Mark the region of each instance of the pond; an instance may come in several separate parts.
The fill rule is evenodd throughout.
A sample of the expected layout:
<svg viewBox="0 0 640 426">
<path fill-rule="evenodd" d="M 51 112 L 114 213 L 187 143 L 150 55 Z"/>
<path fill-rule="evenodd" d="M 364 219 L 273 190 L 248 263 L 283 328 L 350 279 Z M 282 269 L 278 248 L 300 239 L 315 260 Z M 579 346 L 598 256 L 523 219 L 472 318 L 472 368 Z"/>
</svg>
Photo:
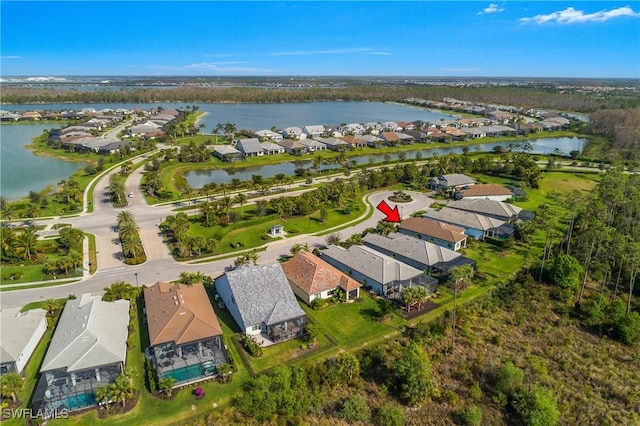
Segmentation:
<svg viewBox="0 0 640 426">
<path fill-rule="evenodd" d="M 312 164 L 312 156 L 307 156 L 308 159 L 285 162 L 278 164 L 258 166 L 236 167 L 225 169 L 195 170 L 187 172 L 183 175 L 191 187 L 200 188 L 209 182 L 222 183 L 230 183 L 234 178 L 243 181 L 251 180 L 251 175 L 260 175 L 264 178 L 271 178 L 278 174 L 294 175 L 296 168 L 310 168 Z M 561 138 L 543 138 L 531 141 L 533 148 L 533 153 L 542 154 L 548 154 L 557 149 L 565 155 L 574 150 L 582 151 L 586 143 L 586 139 L 571 137 Z M 415 159 L 418 152 L 425 159 L 435 155 L 440 156 L 450 154 L 460 154 L 464 151 L 462 145 L 449 147 L 428 149 L 424 148 L 403 152 L 407 159 Z M 394 161 L 399 159 L 400 153 L 390 154 L 373 154 L 349 157 L 349 160 L 354 161 L 359 165 L 371 163 L 379 163 L 385 161 L 385 156 L 388 155 L 390 160 Z M 492 151 L 494 147 L 499 146 L 508 147 L 509 143 L 489 143 L 469 146 L 471 151 L 482 152 Z M 322 165 L 323 170 L 341 167 L 338 165 Z"/>
</svg>

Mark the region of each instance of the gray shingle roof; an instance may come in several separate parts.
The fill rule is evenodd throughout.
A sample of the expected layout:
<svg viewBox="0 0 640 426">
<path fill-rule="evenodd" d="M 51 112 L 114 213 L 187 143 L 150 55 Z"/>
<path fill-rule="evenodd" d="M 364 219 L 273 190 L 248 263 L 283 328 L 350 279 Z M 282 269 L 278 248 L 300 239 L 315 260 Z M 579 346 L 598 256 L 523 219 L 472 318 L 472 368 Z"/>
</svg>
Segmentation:
<svg viewBox="0 0 640 426">
<path fill-rule="evenodd" d="M 451 208 L 445 207 L 439 210 L 431 210 L 422 215 L 423 218 L 426 218 L 456 225 L 466 228 L 476 229 L 486 231 L 490 229 L 496 228 L 504 224 L 504 221 L 481 215 L 476 213 L 468 212 Z"/>
<path fill-rule="evenodd" d="M 456 258 L 462 256 L 458 253 L 427 241 L 420 240 L 411 236 L 395 233 L 390 233 L 388 237 L 375 234 L 367 234 L 363 239 L 364 244 L 374 249 L 378 248 L 413 260 L 427 266 L 433 266 L 440 262 L 448 262 Z"/>
<path fill-rule="evenodd" d="M 279 262 L 265 265 L 241 267 L 225 273 L 241 316 L 246 325 L 253 325 L 263 323 L 269 325 L 306 315 L 300 307 Z"/>
<path fill-rule="evenodd" d="M 259 139 L 255 138 L 248 138 L 244 139 L 240 139 L 236 144 L 235 148 L 242 152 L 246 154 L 259 153 L 263 152 L 263 148 L 260 143 Z"/>
<path fill-rule="evenodd" d="M 475 184 L 475 180 L 472 178 L 463 174 L 456 173 L 452 174 L 448 174 L 440 176 L 436 179 L 438 184 L 445 186 L 456 186 L 468 184 Z"/>
<path fill-rule="evenodd" d="M 84 294 L 76 299 L 68 300 L 62 313 L 41 367 L 41 372 L 56 369 L 64 368 L 68 371 L 76 371 L 125 361 L 129 318 L 129 300 L 120 300 L 113 302 L 103 302 L 100 295 Z"/>
<path fill-rule="evenodd" d="M 473 199 L 469 200 L 464 199 L 456 201 L 450 202 L 447 206 L 455 209 L 478 213 L 485 215 L 490 215 L 508 220 L 509 218 L 517 216 L 523 209 L 519 207 L 505 202 L 485 199 Z"/>
<path fill-rule="evenodd" d="M 322 255 L 332 258 L 336 260 L 349 268 L 369 277 L 379 283 L 384 284 L 397 280 L 406 280 L 420 275 L 424 272 L 365 246 L 353 245 L 347 249 L 335 245 L 331 245 L 326 249 L 321 251 Z"/>
</svg>

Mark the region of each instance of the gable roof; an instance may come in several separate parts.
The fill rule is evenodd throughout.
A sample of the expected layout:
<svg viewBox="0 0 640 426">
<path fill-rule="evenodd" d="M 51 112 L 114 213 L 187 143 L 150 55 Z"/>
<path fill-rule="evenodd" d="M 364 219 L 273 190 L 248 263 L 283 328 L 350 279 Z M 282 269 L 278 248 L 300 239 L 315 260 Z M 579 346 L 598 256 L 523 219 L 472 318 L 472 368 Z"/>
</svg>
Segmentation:
<svg viewBox="0 0 640 426">
<path fill-rule="evenodd" d="M 41 372 L 56 369 L 65 369 L 69 372 L 122 362 L 124 363 L 126 355 L 126 343 L 128 334 L 129 312 L 129 300 L 120 300 L 113 302 L 103 302 L 100 295 L 83 294 L 80 298 L 68 300 L 60 318 L 40 370 Z"/>
<path fill-rule="evenodd" d="M 277 144 L 284 148 L 293 150 L 296 149 L 306 149 L 306 147 L 299 142 L 295 140 L 284 140 L 280 141 L 277 141 Z"/>
<path fill-rule="evenodd" d="M 262 142 L 261 144 L 261 148 L 265 151 L 283 151 L 284 149 L 283 147 L 275 143 L 271 142 Z"/>
<path fill-rule="evenodd" d="M 321 251 L 323 256 L 327 256 L 355 271 L 374 280 L 379 283 L 384 284 L 398 280 L 406 280 L 420 275 L 424 272 L 365 246 L 353 245 L 347 249 L 335 245 L 331 245 L 326 249 Z"/>
<path fill-rule="evenodd" d="M 427 211 L 422 217 L 453 224 L 467 228 L 476 229 L 485 231 L 499 227 L 505 223 L 505 221 L 500 220 L 474 213 L 443 206 L 443 209 Z"/>
<path fill-rule="evenodd" d="M 150 344 L 152 346 L 163 343 L 172 342 L 179 344 L 200 340 L 222 334 L 222 330 L 202 283 L 189 285 L 158 282 L 144 289 L 144 296 L 147 315 L 147 322 Z"/>
<path fill-rule="evenodd" d="M 447 207 L 486 215 L 490 215 L 498 217 L 502 217 L 508 220 L 509 218 L 517 216 L 522 210 L 522 208 L 511 204 L 500 201 L 485 199 L 462 199 L 460 200 L 450 202 Z"/>
<path fill-rule="evenodd" d="M 493 184 L 477 184 L 472 186 L 467 189 L 461 189 L 457 192 L 459 192 L 465 197 L 477 197 L 481 196 L 504 195 L 508 195 L 512 196 L 513 192 L 507 188 L 501 185 Z"/>
<path fill-rule="evenodd" d="M 263 323 L 269 325 L 306 315 L 300 307 L 295 296 L 279 263 L 272 263 L 258 266 L 244 266 L 225 273 L 227 279 L 240 314 L 245 325 L 249 326 Z"/>
<path fill-rule="evenodd" d="M 258 153 L 263 152 L 263 149 L 258 138 L 247 138 L 245 139 L 239 139 L 235 147 L 237 149 L 242 152 L 246 154 L 253 153 Z"/>
<path fill-rule="evenodd" d="M 241 154 L 241 152 L 235 148 L 229 145 L 218 145 L 213 148 L 215 152 L 221 155 L 236 155 Z"/>
<path fill-rule="evenodd" d="M 464 240 L 468 237 L 464 234 L 464 230 L 465 229 L 437 221 L 423 218 L 411 217 L 404 220 L 398 225 L 400 229 L 406 229 L 410 231 L 429 236 L 445 241 L 456 243 Z"/>
<path fill-rule="evenodd" d="M 0 362 L 15 362 L 24 350 L 27 344 L 43 321 L 46 315 L 46 311 L 42 309 L 34 309 L 20 314 L 20 308 L 13 308 L 0 310 L 0 335 L 3 339 L 0 343 Z"/>
<path fill-rule="evenodd" d="M 449 262 L 461 256 L 459 253 L 438 245 L 406 235 L 395 233 L 390 233 L 387 237 L 376 234 L 367 234 L 363 239 L 364 244 L 374 249 L 379 248 L 388 252 L 408 258 L 427 266 L 431 267 L 441 262 Z"/>
<path fill-rule="evenodd" d="M 307 294 L 311 295 L 334 289 L 338 286 L 348 292 L 358 288 L 362 285 L 346 275 L 320 258 L 308 252 L 301 251 L 294 257 L 281 265 L 286 277 L 290 283 L 298 287 Z"/>
<path fill-rule="evenodd" d="M 440 185 L 449 186 L 456 186 L 470 184 L 475 184 L 476 181 L 472 178 L 463 174 L 457 173 L 452 174 L 447 174 L 434 178 Z"/>
</svg>

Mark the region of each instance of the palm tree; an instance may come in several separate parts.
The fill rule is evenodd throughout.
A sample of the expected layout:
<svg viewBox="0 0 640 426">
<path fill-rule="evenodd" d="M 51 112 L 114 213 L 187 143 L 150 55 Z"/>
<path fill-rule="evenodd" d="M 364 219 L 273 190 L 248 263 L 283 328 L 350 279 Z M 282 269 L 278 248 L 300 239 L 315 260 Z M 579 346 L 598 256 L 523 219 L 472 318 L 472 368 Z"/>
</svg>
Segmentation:
<svg viewBox="0 0 640 426">
<path fill-rule="evenodd" d="M 227 196 L 225 196 L 221 201 L 222 206 L 225 210 L 227 222 L 229 221 L 229 211 L 231 207 L 233 204 L 231 197 Z"/>
<path fill-rule="evenodd" d="M 125 210 L 126 211 L 121 211 L 117 216 L 117 223 L 118 227 L 122 228 L 124 226 L 131 225 L 135 225 L 135 219 L 134 215 L 130 212 Z"/>
<path fill-rule="evenodd" d="M 43 303 L 42 307 L 46 312 L 47 310 L 47 315 L 52 316 L 54 315 L 55 311 L 59 309 L 60 308 L 60 304 L 57 300 L 53 299 L 48 299 Z"/>
<path fill-rule="evenodd" d="M 24 253 L 24 259 L 31 259 L 33 251 L 35 250 L 37 243 L 37 236 L 34 229 L 30 227 L 22 229 L 22 233 L 19 234 L 16 241 L 17 247 L 18 252 Z"/>
<path fill-rule="evenodd" d="M 235 198 L 234 202 L 240 204 L 241 210 L 241 221 L 243 218 L 243 206 L 247 199 L 247 196 L 243 193 L 238 193 Z"/>
<path fill-rule="evenodd" d="M 126 240 L 121 240 L 122 251 L 124 256 L 130 258 L 134 259 L 143 256 L 145 252 L 142 243 L 139 239 L 130 239 Z"/>
<path fill-rule="evenodd" d="M 19 373 L 15 372 L 11 372 L 0 376 L 0 387 L 2 395 L 10 395 L 12 399 L 13 403 L 18 403 L 17 394 L 22 388 L 24 383 L 24 379 Z"/>
<path fill-rule="evenodd" d="M 94 394 L 96 401 L 100 404 L 104 404 L 105 410 L 109 410 L 109 403 L 111 399 L 112 389 L 110 385 L 102 386 L 95 389 Z"/>
<path fill-rule="evenodd" d="M 172 397 L 172 389 L 176 383 L 176 379 L 172 377 L 168 377 L 162 379 L 159 384 L 160 388 L 163 392 L 167 393 L 168 397 Z"/>
<path fill-rule="evenodd" d="M 134 224 L 125 224 L 119 227 L 119 236 L 121 241 L 128 240 L 136 239 L 140 239 L 138 231 L 140 229 L 137 224 L 133 223 Z"/>
<path fill-rule="evenodd" d="M 124 281 L 113 282 L 110 287 L 105 287 L 104 289 L 105 293 L 102 300 L 105 301 L 113 301 L 123 299 L 130 300 L 132 295 L 134 291 L 134 287 L 130 284 Z"/>
<path fill-rule="evenodd" d="M 2 207 L 1 211 L 3 220 L 7 220 L 9 222 L 16 218 L 16 214 L 13 206 L 7 203 L 5 203 Z"/>
</svg>

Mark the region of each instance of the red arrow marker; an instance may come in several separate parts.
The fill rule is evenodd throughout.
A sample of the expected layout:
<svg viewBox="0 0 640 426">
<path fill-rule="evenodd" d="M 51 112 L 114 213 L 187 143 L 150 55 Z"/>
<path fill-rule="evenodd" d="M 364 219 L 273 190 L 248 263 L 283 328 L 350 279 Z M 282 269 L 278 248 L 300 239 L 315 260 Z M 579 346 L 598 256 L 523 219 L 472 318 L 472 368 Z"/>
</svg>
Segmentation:
<svg viewBox="0 0 640 426">
<path fill-rule="evenodd" d="M 388 222 L 401 222 L 400 216 L 397 205 L 392 209 L 383 199 L 376 208 L 387 216 L 383 219 Z"/>
</svg>

